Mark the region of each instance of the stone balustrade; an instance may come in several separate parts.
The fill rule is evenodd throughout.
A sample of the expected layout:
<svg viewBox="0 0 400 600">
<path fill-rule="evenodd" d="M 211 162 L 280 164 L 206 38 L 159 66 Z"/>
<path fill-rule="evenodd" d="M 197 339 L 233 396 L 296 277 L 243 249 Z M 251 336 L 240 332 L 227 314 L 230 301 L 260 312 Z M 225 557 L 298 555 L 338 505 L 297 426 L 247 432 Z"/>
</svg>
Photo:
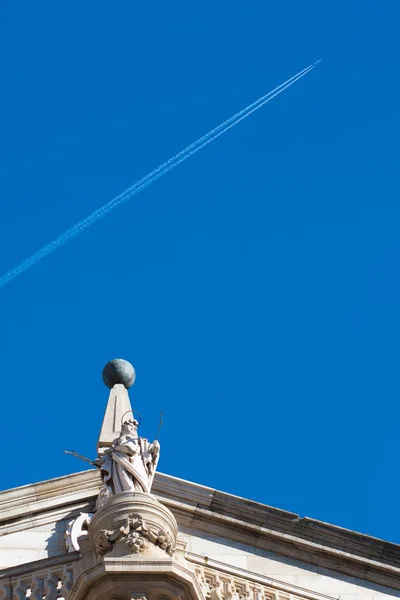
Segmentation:
<svg viewBox="0 0 400 600">
<path fill-rule="evenodd" d="M 268 577 L 263 577 L 251 572 L 241 575 L 235 567 L 228 567 L 230 571 L 236 571 L 236 573 L 230 572 L 223 568 L 218 568 L 220 565 L 206 566 L 200 563 L 218 562 L 189 553 L 186 556 L 190 562 L 194 563 L 194 570 L 205 600 L 337 600 L 331 596 L 303 589 L 291 584 L 287 584 Z"/>
<path fill-rule="evenodd" d="M 32 600 L 67 600 L 68 596 L 73 584 L 73 576 L 72 563 L 69 564 L 59 565 L 30 572 L 26 572 L 26 565 L 22 565 L 19 569 L 15 568 L 9 570 L 15 572 L 7 576 L 0 577 L 0 600 L 24 600 L 28 598 Z M 20 570 L 22 574 L 17 574 Z"/>
<path fill-rule="evenodd" d="M 211 569 L 208 569 L 200 566 L 196 566 L 195 572 L 206 600 L 303 600 L 296 596 L 281 591 L 265 585 L 260 584 L 250 580 L 234 576 Z"/>
</svg>

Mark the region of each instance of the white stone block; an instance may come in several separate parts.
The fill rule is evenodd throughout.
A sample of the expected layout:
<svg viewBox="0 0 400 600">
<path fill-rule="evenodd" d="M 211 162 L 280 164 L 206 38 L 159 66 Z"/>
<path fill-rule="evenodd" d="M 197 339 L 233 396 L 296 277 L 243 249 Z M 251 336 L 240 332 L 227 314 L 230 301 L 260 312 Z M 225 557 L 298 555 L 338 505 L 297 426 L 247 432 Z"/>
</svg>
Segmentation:
<svg viewBox="0 0 400 600">
<path fill-rule="evenodd" d="M 0 568 L 5 568 L 13 566 L 38 560 L 42 558 L 38 550 L 30 549 L 23 549 L 19 548 L 15 549 L 5 548 L 0 548 Z"/>
<path fill-rule="evenodd" d="M 190 551 L 202 555 L 212 557 L 218 560 L 218 556 L 239 555 L 247 556 L 247 546 L 239 543 L 232 543 L 228 544 L 223 538 L 215 537 L 212 538 L 208 536 L 203 538 L 195 536 L 190 536 Z"/>
<path fill-rule="evenodd" d="M 62 532 L 21 531 L 0 537 L 0 564 L 3 568 L 7 566 L 12 566 L 62 554 L 66 552 L 64 545 L 64 536 Z"/>
</svg>

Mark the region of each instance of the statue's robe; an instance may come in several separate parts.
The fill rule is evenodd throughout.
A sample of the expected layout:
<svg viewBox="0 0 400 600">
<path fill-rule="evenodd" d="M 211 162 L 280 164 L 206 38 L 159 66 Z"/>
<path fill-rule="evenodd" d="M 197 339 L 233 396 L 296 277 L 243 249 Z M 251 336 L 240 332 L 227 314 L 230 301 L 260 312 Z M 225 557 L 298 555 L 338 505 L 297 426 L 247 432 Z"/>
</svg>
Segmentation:
<svg viewBox="0 0 400 600">
<path fill-rule="evenodd" d="M 150 492 L 153 475 L 155 468 L 151 451 L 151 445 L 145 438 L 133 438 L 126 435 L 117 439 L 113 444 L 112 448 L 113 452 L 105 458 L 101 468 L 103 472 L 103 480 L 106 485 L 111 487 L 114 494 L 126 491 Z"/>
</svg>

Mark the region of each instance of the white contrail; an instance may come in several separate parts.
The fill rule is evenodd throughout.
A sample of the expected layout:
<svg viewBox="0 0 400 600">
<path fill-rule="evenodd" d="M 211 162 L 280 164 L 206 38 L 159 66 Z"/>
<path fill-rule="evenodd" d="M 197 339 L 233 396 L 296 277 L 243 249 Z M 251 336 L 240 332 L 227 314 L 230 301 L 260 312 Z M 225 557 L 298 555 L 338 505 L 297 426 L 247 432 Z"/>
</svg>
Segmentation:
<svg viewBox="0 0 400 600">
<path fill-rule="evenodd" d="M 217 133 L 229 129 L 232 122 L 236 123 L 255 110 L 265 104 L 267 99 L 270 99 L 291 85 L 314 68 L 319 60 L 301 71 L 254 102 L 209 132 L 177 154 L 162 164 L 142 178 L 123 192 L 95 211 L 87 218 L 77 224 L 78 228 L 84 222 L 87 227 L 86 220 L 96 220 L 102 216 L 105 211 L 107 213 L 116 206 L 125 201 L 134 195 L 149 183 L 157 179 L 156 175 L 165 173 L 172 169 L 168 168 L 172 163 L 175 166 L 181 162 L 183 157 L 187 158 L 194 153 L 193 151 L 196 147 L 196 151 L 204 146 L 206 141 L 218 137 Z M 66 235 L 71 230 L 67 230 Z"/>
<path fill-rule="evenodd" d="M 160 165 L 155 169 L 140 180 L 128 188 L 122 193 L 111 201 L 116 201 L 123 197 L 145 181 L 185 154 L 193 148 L 197 146 L 205 140 L 222 129 L 235 120 L 283 87 L 288 85 L 288 84 L 299 77 L 304 75 L 314 68 L 320 61 L 317 61 L 310 65 L 292 77 L 282 84 L 281 84 L 256 101 L 225 121 L 190 145 L 167 161 Z"/>
<path fill-rule="evenodd" d="M 115 208 L 135 195 L 168 172 L 202 148 L 214 140 L 284 91 L 312 70 L 320 61 L 318 61 L 310 65 L 245 108 L 209 132 L 141 179 L 132 186 L 92 213 L 26 259 L 14 268 L 4 274 L 0 279 L 0 288 L 7 283 L 42 259 Z"/>
</svg>

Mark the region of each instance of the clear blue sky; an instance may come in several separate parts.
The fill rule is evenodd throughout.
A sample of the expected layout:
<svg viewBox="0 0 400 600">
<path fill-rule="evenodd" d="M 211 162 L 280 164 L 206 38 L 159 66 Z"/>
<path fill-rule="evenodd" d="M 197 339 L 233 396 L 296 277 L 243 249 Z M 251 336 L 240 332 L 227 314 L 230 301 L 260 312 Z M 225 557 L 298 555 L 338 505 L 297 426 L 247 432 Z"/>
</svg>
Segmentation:
<svg viewBox="0 0 400 600">
<path fill-rule="evenodd" d="M 298 84 L 100 222 L 0 290 L 1 316 L 2 490 L 86 468 L 61 452 L 65 447 L 93 457 L 108 392 L 101 381 L 101 368 L 110 358 L 125 357 L 135 365 L 138 374 L 131 401 L 143 416 L 142 436 L 154 437 L 161 408 L 165 410 L 160 470 L 265 503 L 400 543 L 398 518 L 400 437 L 399 137 L 400 131 L 399 38 L 400 3 L 362 0 L 251 2 L 61 2 L 27 0 L 1 3 L 0 269 L 3 273 L 207 131 L 320 56 L 324 62 Z"/>
</svg>

